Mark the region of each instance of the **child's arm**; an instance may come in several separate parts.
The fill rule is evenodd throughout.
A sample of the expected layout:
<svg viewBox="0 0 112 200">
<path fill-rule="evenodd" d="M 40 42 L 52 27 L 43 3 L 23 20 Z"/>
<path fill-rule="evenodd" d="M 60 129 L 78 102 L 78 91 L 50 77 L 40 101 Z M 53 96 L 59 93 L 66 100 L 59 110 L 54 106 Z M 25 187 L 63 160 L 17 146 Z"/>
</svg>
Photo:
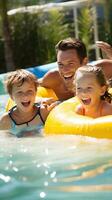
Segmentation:
<svg viewBox="0 0 112 200">
<path fill-rule="evenodd" d="M 10 129 L 10 125 L 11 127 L 10 123 L 10 119 L 7 113 L 3 114 L 0 118 L 0 130 L 6 130 Z"/>
</svg>

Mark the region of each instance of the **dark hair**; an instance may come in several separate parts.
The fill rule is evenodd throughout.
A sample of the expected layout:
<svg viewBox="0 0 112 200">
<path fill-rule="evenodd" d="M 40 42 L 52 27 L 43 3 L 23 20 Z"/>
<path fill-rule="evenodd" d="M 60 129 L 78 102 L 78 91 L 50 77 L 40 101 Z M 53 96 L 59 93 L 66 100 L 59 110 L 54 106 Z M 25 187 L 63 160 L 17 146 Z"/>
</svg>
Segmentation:
<svg viewBox="0 0 112 200">
<path fill-rule="evenodd" d="M 26 70 L 22 69 L 21 69 L 8 73 L 5 83 L 7 91 L 11 96 L 12 93 L 12 89 L 14 85 L 17 85 L 18 87 L 22 86 L 25 81 L 28 82 L 30 82 L 34 83 L 35 88 L 37 91 L 38 81 L 38 80 L 36 76 L 30 72 Z"/>
<path fill-rule="evenodd" d="M 64 51 L 72 49 L 76 50 L 78 56 L 80 60 L 80 63 L 82 63 L 84 58 L 87 57 L 87 52 L 85 44 L 80 40 L 79 39 L 67 38 L 66 39 L 59 41 L 55 47 L 56 51 L 57 54 L 59 50 Z"/>
<path fill-rule="evenodd" d="M 95 75 L 96 79 L 100 86 L 105 86 L 105 85 L 107 86 L 107 90 L 105 91 L 104 95 L 101 96 L 102 101 L 103 100 L 108 100 L 106 101 L 111 102 L 112 98 L 112 96 L 108 91 L 108 85 L 106 79 L 106 78 L 101 67 L 89 65 L 88 65 L 78 68 L 75 74 L 75 78 L 76 76 L 79 71 L 82 72 L 90 73 L 94 75 Z"/>
</svg>

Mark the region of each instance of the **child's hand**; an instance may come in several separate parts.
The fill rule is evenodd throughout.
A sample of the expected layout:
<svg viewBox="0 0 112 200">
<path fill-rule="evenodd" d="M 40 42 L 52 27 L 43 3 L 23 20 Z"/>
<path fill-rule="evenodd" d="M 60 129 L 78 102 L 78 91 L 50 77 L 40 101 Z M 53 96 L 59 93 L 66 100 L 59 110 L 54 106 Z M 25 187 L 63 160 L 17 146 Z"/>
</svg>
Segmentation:
<svg viewBox="0 0 112 200">
<path fill-rule="evenodd" d="M 54 103 L 55 101 L 57 101 L 52 98 L 44 98 L 41 100 L 41 104 L 45 106 L 48 106 Z"/>
<path fill-rule="evenodd" d="M 50 111 L 56 106 L 60 103 L 62 102 L 58 101 L 57 101 L 52 98 L 45 98 L 42 102 L 41 100 L 41 105 L 45 107 L 48 111 Z"/>
<path fill-rule="evenodd" d="M 62 103 L 60 101 L 56 101 L 47 106 L 47 110 L 50 111 L 56 106 L 60 103 Z"/>
</svg>

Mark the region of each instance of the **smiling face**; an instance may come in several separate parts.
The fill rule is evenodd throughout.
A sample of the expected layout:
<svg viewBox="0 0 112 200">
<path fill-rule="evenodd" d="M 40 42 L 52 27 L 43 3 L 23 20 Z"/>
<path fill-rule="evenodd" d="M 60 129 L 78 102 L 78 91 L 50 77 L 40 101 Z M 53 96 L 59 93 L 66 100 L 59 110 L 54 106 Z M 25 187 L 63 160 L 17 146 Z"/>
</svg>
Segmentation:
<svg viewBox="0 0 112 200">
<path fill-rule="evenodd" d="M 32 110 L 35 100 L 36 94 L 36 89 L 34 83 L 31 81 L 24 81 L 22 85 L 18 85 L 18 84 L 13 85 L 11 98 L 14 100 L 17 105 L 17 108 L 20 110 L 24 112 L 28 112 Z"/>
<path fill-rule="evenodd" d="M 65 83 L 67 87 L 71 87 L 71 85 L 73 81 L 74 75 L 77 69 L 78 68 L 84 63 L 80 63 L 80 60 L 75 49 L 70 49 L 68 50 L 64 50 L 66 51 L 59 50 L 57 54 L 57 59 L 59 70 L 59 72 L 64 81 L 64 83 Z"/>
<path fill-rule="evenodd" d="M 89 108 L 94 106 L 96 107 L 99 103 L 101 100 L 101 96 L 105 93 L 106 87 L 107 86 L 100 86 L 100 85 L 97 80 L 94 74 L 90 73 L 83 72 L 79 71 L 76 76 L 75 82 L 76 86 L 76 94 L 78 97 L 81 103 L 85 107 L 89 107 Z"/>
</svg>

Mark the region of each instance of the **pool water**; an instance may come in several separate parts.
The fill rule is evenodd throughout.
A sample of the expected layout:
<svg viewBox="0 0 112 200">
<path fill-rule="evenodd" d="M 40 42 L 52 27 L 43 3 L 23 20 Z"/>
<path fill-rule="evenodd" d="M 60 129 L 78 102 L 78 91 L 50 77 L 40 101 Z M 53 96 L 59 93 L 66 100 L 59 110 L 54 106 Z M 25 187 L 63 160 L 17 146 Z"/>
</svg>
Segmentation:
<svg viewBox="0 0 112 200">
<path fill-rule="evenodd" d="M 34 137 L 20 138 L 16 138 L 10 135 L 3 131 L 1 131 L 0 134 L 0 200 L 38 200 L 42 199 L 51 200 L 101 200 L 112 200 L 112 140 L 98 139 L 88 137 L 71 135 L 46 136 Z M 2 107 L 0 103 L 1 112 L 3 113 L 6 100 L 7 96 L 1 96 Z"/>
</svg>

